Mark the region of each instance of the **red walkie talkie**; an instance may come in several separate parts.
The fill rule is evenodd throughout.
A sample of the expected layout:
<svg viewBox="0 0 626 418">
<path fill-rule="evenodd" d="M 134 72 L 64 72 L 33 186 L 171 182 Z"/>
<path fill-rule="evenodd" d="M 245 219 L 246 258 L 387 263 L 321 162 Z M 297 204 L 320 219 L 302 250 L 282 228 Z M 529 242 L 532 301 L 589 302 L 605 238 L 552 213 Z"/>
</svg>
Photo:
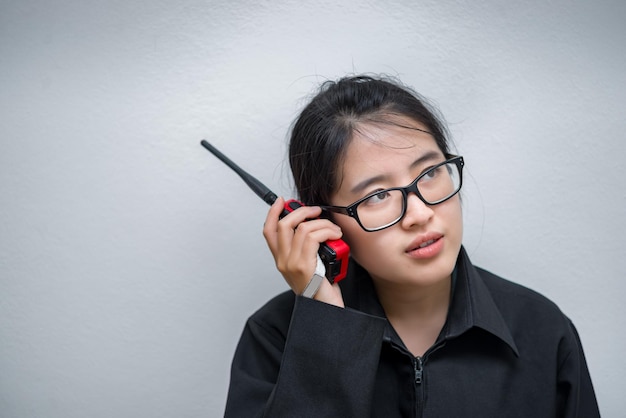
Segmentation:
<svg viewBox="0 0 626 418">
<path fill-rule="evenodd" d="M 342 239 L 337 240 L 329 240 L 321 244 L 318 253 L 326 269 L 326 277 L 330 283 L 338 282 L 346 277 L 349 254 L 349 247 Z M 242 169 L 223 154 L 207 141 L 203 139 L 200 144 L 213 154 L 238 174 L 251 189 L 263 200 L 270 205 L 274 203 L 278 196 L 274 193 L 258 180 Z M 304 206 L 301 202 L 292 199 L 285 202 L 283 212 L 281 218 L 300 207 Z"/>
</svg>

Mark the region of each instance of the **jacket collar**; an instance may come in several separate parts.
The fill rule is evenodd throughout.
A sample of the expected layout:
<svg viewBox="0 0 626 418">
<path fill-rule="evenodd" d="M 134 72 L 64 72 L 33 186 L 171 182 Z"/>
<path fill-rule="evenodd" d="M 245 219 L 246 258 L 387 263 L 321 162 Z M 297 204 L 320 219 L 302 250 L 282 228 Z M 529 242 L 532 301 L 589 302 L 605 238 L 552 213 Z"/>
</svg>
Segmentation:
<svg viewBox="0 0 626 418">
<path fill-rule="evenodd" d="M 447 320 L 439 339 L 447 340 L 455 338 L 475 327 L 482 329 L 497 337 L 508 345 L 518 357 L 519 353 L 510 331 L 488 288 L 481 277 L 479 272 L 471 263 L 465 249 L 461 247 L 453 277 L 453 294 Z M 386 318 L 383 308 L 378 299 L 372 280 L 367 271 L 351 259 L 346 279 L 340 282 L 345 303 L 347 307 L 358 310 L 370 315 Z"/>
</svg>

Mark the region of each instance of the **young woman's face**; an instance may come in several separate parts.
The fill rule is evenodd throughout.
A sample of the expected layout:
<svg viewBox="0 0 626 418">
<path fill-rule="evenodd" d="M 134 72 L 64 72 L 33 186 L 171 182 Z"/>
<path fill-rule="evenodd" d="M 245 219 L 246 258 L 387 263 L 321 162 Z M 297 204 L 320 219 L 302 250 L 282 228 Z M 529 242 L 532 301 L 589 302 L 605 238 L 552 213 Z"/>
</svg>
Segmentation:
<svg viewBox="0 0 626 418">
<path fill-rule="evenodd" d="M 449 278 L 454 267 L 462 242 L 462 212 L 458 194 L 441 204 L 430 206 L 423 203 L 414 193 L 408 195 L 407 209 L 404 218 L 389 228 L 374 232 L 365 232 L 353 218 L 338 214 L 333 214 L 333 221 L 340 226 L 344 234 L 343 239 L 350 245 L 352 257 L 369 272 L 378 285 L 390 284 L 428 286 Z M 388 188 L 406 186 L 427 169 L 446 159 L 431 134 L 390 124 L 362 125 L 348 147 L 345 157 L 340 187 L 331 199 L 333 205 L 346 206 L 375 191 Z M 424 126 L 403 117 L 398 124 L 425 130 Z"/>
</svg>

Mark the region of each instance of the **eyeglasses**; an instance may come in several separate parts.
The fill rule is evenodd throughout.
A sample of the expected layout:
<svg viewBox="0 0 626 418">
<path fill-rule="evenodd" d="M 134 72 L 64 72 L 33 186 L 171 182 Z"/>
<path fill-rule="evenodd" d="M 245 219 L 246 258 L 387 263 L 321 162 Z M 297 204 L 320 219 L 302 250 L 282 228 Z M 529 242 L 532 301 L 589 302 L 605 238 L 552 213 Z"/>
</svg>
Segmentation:
<svg viewBox="0 0 626 418">
<path fill-rule="evenodd" d="M 381 230 L 392 226 L 398 222 L 404 217 L 407 207 L 407 199 L 410 192 L 415 193 L 419 199 L 428 205 L 436 205 L 444 202 L 458 193 L 462 185 L 462 171 L 464 164 L 463 156 L 447 155 L 449 159 L 434 166 L 422 173 L 406 187 L 398 187 L 377 191 L 366 196 L 347 206 L 320 206 L 327 211 L 343 214 L 354 218 L 365 231 L 372 232 Z"/>
</svg>

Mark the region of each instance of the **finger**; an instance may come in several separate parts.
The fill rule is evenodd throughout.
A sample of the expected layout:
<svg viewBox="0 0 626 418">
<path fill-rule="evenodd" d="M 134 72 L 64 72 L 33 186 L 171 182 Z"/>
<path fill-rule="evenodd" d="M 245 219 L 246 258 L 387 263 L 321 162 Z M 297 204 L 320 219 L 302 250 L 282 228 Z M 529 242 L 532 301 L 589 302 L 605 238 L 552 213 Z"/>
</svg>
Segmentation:
<svg viewBox="0 0 626 418">
<path fill-rule="evenodd" d="M 321 243 L 331 239 L 337 239 L 341 238 L 342 234 L 339 227 L 326 220 L 317 220 L 306 222 L 300 224 L 292 238 L 290 244 L 289 252 L 285 266 L 287 272 L 292 276 L 292 280 L 303 281 L 302 285 L 305 286 L 315 270 L 317 262 L 317 254 Z"/>
<path fill-rule="evenodd" d="M 296 229 L 300 223 L 305 221 L 314 219 L 318 218 L 321 213 L 321 208 L 317 206 L 303 206 L 291 212 L 281 219 L 280 223 L 292 229 Z"/>
<path fill-rule="evenodd" d="M 315 207 L 300 207 L 279 220 L 277 227 L 277 245 L 276 247 L 278 254 L 285 256 L 291 252 L 292 241 L 295 230 L 308 219 L 316 217 L 319 213 L 320 209 Z"/>
<path fill-rule="evenodd" d="M 319 246 L 319 244 L 328 240 L 341 238 L 342 234 L 340 227 L 328 220 L 322 219 L 318 219 L 301 223 L 295 231 L 291 243 L 291 248 L 302 248 L 306 253 L 316 252 Z"/>
<path fill-rule="evenodd" d="M 284 206 L 284 199 L 280 196 L 271 206 L 268 212 L 263 228 L 263 234 L 270 249 L 274 255 L 276 250 L 277 250 L 278 244 L 277 242 L 278 238 L 277 234 L 279 218 L 283 210 Z"/>
</svg>

